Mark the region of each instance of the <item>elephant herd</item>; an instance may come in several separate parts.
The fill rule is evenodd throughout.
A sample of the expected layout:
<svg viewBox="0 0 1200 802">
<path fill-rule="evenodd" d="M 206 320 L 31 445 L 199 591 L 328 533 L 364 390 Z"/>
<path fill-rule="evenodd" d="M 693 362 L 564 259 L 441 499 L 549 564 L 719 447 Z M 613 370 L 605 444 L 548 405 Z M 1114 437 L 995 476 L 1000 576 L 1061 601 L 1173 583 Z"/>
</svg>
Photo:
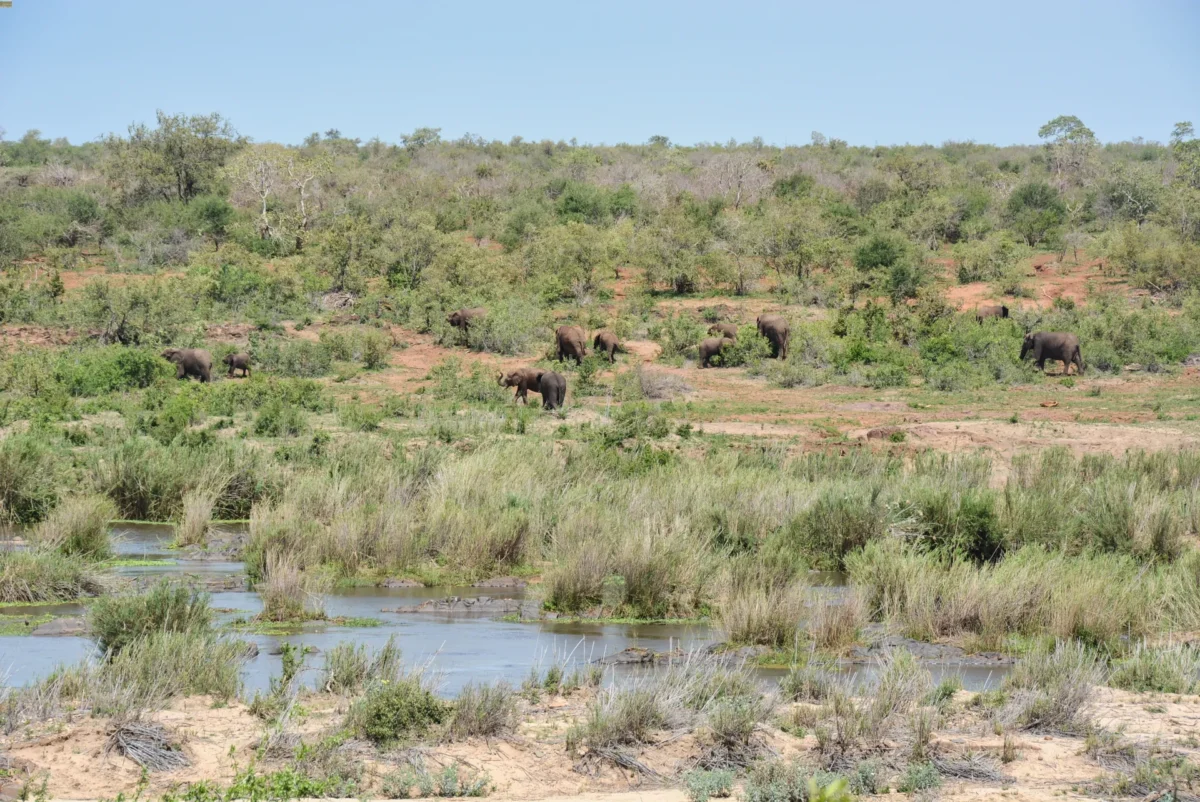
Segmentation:
<svg viewBox="0 0 1200 802">
<path fill-rule="evenodd" d="M 176 365 L 176 379 L 182 379 L 193 377 L 204 383 L 210 382 L 212 375 L 212 355 L 205 349 L 182 349 L 170 348 L 162 352 L 161 357 Z M 230 353 L 222 359 L 228 368 L 227 378 L 233 378 L 237 370 L 242 371 L 242 377 L 249 377 L 251 372 L 251 359 L 248 353 Z"/>
<path fill-rule="evenodd" d="M 560 408 L 564 403 L 567 379 L 559 372 L 526 366 L 498 375 L 499 386 L 516 388 L 514 399 L 528 403 L 528 393 L 532 391 L 542 396 L 543 407 L 548 410 Z M 1044 371 L 1046 360 L 1061 360 L 1068 375 L 1073 364 L 1078 374 L 1084 367 L 1078 338 L 1073 332 L 1028 332 L 1024 338 L 1020 354 L 1021 361 L 1031 354 L 1037 369 Z M 202 382 L 212 381 L 212 355 L 204 349 L 183 349 L 169 348 L 160 355 L 175 365 L 178 380 L 193 377 Z M 769 342 L 772 358 L 787 359 L 791 327 L 781 315 L 766 314 L 758 317 L 756 323 L 758 334 Z M 588 353 L 586 332 L 580 326 L 564 325 L 555 331 L 557 361 L 572 359 L 579 365 Z M 710 367 L 712 359 L 738 338 L 737 325 L 730 323 L 716 323 L 708 329 L 709 337 L 701 341 L 698 347 L 700 368 Z M 617 351 L 622 350 L 619 340 L 613 332 L 603 328 L 592 337 L 592 347 L 613 363 Z M 472 323 L 487 314 L 484 308 L 459 309 L 447 317 L 447 323 L 466 334 Z M 238 370 L 247 379 L 251 373 L 251 356 L 241 352 L 226 355 L 222 361 L 228 368 L 227 377 L 232 379 Z M 1010 317 L 1007 306 L 985 306 L 976 310 L 976 318 L 981 324 L 986 320 Z"/>
<path fill-rule="evenodd" d="M 770 345 L 772 358 L 783 359 L 787 358 L 790 335 L 790 327 L 786 319 L 779 315 L 769 314 L 759 316 L 756 321 L 758 334 L 766 339 Z M 727 345 L 737 341 L 738 330 L 736 325 L 731 323 L 718 323 L 711 326 L 707 332 L 712 336 L 702 341 L 699 346 L 699 362 L 701 368 L 710 367 L 712 357 L 718 356 Z"/>
</svg>

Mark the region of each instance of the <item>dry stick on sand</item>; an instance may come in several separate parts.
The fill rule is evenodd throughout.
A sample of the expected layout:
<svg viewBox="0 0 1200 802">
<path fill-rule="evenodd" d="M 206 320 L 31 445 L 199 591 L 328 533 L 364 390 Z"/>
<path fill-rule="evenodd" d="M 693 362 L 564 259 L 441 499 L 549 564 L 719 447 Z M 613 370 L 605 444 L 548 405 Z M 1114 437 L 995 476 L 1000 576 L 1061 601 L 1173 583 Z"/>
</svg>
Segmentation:
<svg viewBox="0 0 1200 802">
<path fill-rule="evenodd" d="M 115 722 L 106 747 L 106 753 L 114 750 L 150 771 L 168 771 L 185 767 L 189 765 L 188 757 L 172 743 L 165 728 L 159 724 L 136 721 Z"/>
</svg>

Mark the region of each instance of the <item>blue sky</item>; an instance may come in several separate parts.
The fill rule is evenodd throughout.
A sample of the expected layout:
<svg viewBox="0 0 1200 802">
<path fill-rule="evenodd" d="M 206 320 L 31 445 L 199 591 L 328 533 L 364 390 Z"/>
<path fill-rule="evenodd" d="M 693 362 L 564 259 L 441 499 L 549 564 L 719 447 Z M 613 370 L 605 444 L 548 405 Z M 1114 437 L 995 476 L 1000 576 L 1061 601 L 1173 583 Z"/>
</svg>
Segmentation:
<svg viewBox="0 0 1200 802">
<path fill-rule="evenodd" d="M 344 135 L 393 141 L 418 126 L 440 127 L 449 138 L 468 132 L 490 139 L 571 139 L 592 143 L 641 142 L 658 133 L 680 143 L 761 137 L 774 144 L 806 143 L 814 130 L 860 145 L 970 140 L 1000 144 L 1035 142 L 1038 126 L 1060 114 L 1078 114 L 1105 142 L 1141 137 L 1164 141 L 1177 120 L 1200 121 L 1200 6 L 1196 0 L 1057 2 L 832 2 L 806 3 L 472 2 L 422 3 L 380 0 L 15 0 L 13 9 L 0 9 L 0 123 L 11 140 L 31 127 L 78 143 L 153 117 L 156 109 L 193 113 L 219 111 L 252 139 L 297 143 L 310 132 L 338 128 Z"/>
</svg>

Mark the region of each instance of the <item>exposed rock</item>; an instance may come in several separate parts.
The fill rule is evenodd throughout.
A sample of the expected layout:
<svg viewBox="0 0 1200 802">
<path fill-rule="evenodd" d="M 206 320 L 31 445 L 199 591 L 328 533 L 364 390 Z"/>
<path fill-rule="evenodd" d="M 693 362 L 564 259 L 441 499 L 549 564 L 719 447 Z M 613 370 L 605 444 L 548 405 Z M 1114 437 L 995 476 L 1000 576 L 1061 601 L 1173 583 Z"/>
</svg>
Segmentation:
<svg viewBox="0 0 1200 802">
<path fill-rule="evenodd" d="M 474 583 L 471 587 L 480 588 L 519 589 L 523 589 L 527 586 L 527 582 L 521 579 L 514 577 L 496 577 Z"/>
<path fill-rule="evenodd" d="M 1200 352 L 1191 354 L 1183 360 L 1183 365 L 1187 367 L 1200 367 Z"/>
<path fill-rule="evenodd" d="M 524 618 L 538 618 L 539 602 L 518 599 L 498 598 L 465 598 L 453 596 L 447 598 L 427 601 L 417 605 L 403 606 L 395 608 L 386 608 L 382 611 L 405 614 L 412 613 L 429 613 L 467 615 L 506 615 L 517 614 Z"/>
<path fill-rule="evenodd" d="M 31 636 L 49 637 L 62 636 L 82 636 L 87 634 L 88 628 L 84 618 L 71 616 L 54 619 L 39 626 L 31 632 Z"/>
<path fill-rule="evenodd" d="M 761 645 L 733 646 L 727 643 L 721 642 L 711 644 L 704 648 L 703 653 L 707 656 L 713 657 L 729 665 L 734 665 L 753 660 L 760 656 L 772 652 L 769 646 Z"/>
<path fill-rule="evenodd" d="M 866 436 L 867 440 L 878 439 L 890 439 L 894 434 L 903 433 L 904 430 L 899 427 L 891 426 L 884 426 L 871 429 L 867 431 Z"/>
<path fill-rule="evenodd" d="M 207 592 L 243 591 L 248 589 L 248 580 L 245 574 L 215 574 L 211 575 L 199 574 L 184 574 L 177 577 L 179 582 L 195 589 Z M 133 586 L 139 590 L 145 590 L 157 584 L 163 577 L 149 574 L 136 577 L 133 582 Z M 170 576 L 173 581 L 176 576 Z"/>
<path fill-rule="evenodd" d="M 904 649 L 923 662 L 978 666 L 997 665 L 1007 665 L 1015 662 L 1015 658 L 1001 653 L 991 652 L 968 654 L 961 648 L 953 645 L 922 642 L 896 635 L 887 635 L 865 646 L 854 647 L 847 657 L 847 661 L 853 663 L 869 662 L 879 658 L 894 650 Z"/>
<path fill-rule="evenodd" d="M 415 580 L 403 578 L 387 578 L 381 582 L 379 586 L 386 589 L 413 588 L 420 588 L 424 587 L 423 583 Z"/>
<path fill-rule="evenodd" d="M 654 664 L 677 658 L 681 658 L 685 656 L 683 652 L 677 649 L 671 652 L 657 652 L 641 647 L 629 647 L 619 652 L 599 658 L 594 663 L 605 665 L 631 665 Z"/>
</svg>

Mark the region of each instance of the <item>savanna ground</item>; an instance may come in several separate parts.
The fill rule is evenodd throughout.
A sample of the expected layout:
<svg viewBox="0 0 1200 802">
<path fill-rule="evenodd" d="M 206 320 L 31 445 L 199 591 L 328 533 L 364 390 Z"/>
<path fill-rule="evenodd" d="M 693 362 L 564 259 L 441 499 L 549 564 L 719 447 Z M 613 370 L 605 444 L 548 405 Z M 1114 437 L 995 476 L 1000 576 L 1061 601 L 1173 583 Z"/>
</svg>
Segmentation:
<svg viewBox="0 0 1200 802">
<path fill-rule="evenodd" d="M 191 799 L 446 796 L 702 799 L 732 792 L 752 802 L 902 793 L 949 798 L 1190 795 L 1196 778 L 1200 543 L 1200 145 L 1181 124 L 1168 146 L 1139 142 L 1101 146 L 1076 118 L 1052 120 L 1040 148 L 854 148 L 815 135 L 813 146 L 578 146 L 554 143 L 446 141 L 424 128 L 396 147 L 325 134 L 294 148 L 246 142 L 220 117 L 161 117 L 157 126 L 77 147 L 27 136 L 0 146 L 0 326 L 0 512 L 11 529 L 0 562 L 1 631 L 21 633 L 55 616 L 37 607 L 84 600 L 97 656 L 0 696 L 0 794 L 73 798 L 144 795 Z M 137 586 L 117 576 L 108 526 L 115 519 L 173 522 L 181 555 L 240 560 L 265 609 L 247 628 L 324 619 L 324 595 L 333 587 L 403 580 L 437 586 L 519 575 L 545 612 L 592 619 L 712 621 L 725 643 L 711 654 L 681 655 L 616 680 L 594 666 L 553 666 L 516 687 L 480 684 L 444 701 L 430 672 L 403 663 L 397 643 L 373 654 L 347 643 L 318 657 L 288 650 L 268 693 L 245 694 L 238 672 L 247 650 L 195 586 Z M 931 675 L 903 646 L 881 652 L 869 680 L 846 680 L 838 662 L 882 639 L 1017 663 L 994 689 L 974 694 Z M 529 363 L 563 371 L 569 384 L 564 410 L 515 405 L 496 374 Z M 1017 356 L 1029 329 L 1078 333 L 1086 367 L 1079 375 L 1043 374 Z M 614 330 L 624 345 L 613 366 L 593 354 L 577 366 L 552 360 L 555 326 Z M 215 358 L 213 383 L 177 382 L 163 347 L 205 347 Z M 774 361 L 753 323 L 761 313 L 782 314 L 791 324 L 790 358 Z M 718 321 L 740 327 L 715 368 L 698 368 L 696 345 Z M 485 306 L 488 315 L 464 337 L 444 317 L 459 306 Z M 254 361 L 251 379 L 224 379 L 221 357 L 245 350 Z M 811 569 L 845 572 L 845 592 L 813 593 Z M 1004 302 L 1011 316 L 978 324 L 975 307 Z M 785 679 L 764 689 L 752 666 L 783 667 Z M 302 663 L 321 674 L 315 690 L 298 682 Z M 230 537 L 219 521 L 248 521 L 247 534 Z"/>
</svg>

